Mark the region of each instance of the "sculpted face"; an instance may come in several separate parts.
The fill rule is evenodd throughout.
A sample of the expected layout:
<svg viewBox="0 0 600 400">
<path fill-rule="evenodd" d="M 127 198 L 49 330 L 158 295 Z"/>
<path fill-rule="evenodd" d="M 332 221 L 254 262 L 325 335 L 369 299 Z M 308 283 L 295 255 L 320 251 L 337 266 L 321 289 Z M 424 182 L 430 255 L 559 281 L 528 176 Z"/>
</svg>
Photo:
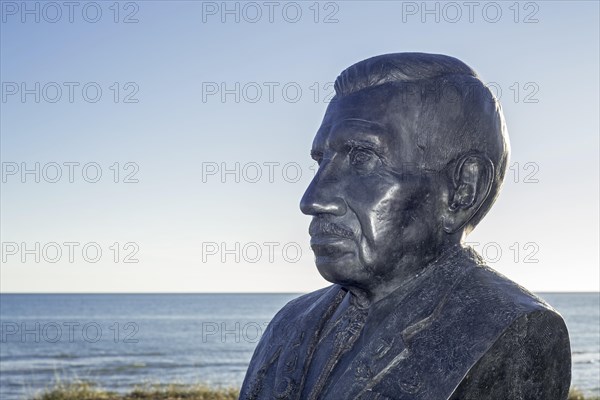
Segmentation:
<svg viewBox="0 0 600 400">
<path fill-rule="evenodd" d="M 415 127 L 415 106 L 403 103 L 391 88 L 383 85 L 336 99 L 330 104 L 313 143 L 311 155 L 319 164 L 318 171 L 301 200 L 301 212 L 313 216 L 309 231 L 317 267 L 322 276 L 331 282 L 372 291 L 383 282 L 406 278 L 441 251 L 446 236 L 442 227 L 441 210 L 448 206 L 444 188 L 447 183 L 442 173 L 428 170 L 426 165 L 421 165 L 423 150 L 417 146 Z"/>
</svg>

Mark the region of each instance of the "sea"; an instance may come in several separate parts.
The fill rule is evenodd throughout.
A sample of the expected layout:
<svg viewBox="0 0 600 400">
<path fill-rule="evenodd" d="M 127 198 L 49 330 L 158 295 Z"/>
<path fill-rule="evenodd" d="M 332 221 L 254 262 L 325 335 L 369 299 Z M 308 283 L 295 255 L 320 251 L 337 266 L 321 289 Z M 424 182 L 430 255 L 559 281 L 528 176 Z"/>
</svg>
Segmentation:
<svg viewBox="0 0 600 400">
<path fill-rule="evenodd" d="M 0 400 L 28 399 L 60 382 L 78 381 L 93 381 L 104 389 L 123 392 L 140 385 L 167 384 L 205 384 L 224 387 L 240 386 L 253 351 L 268 322 L 281 307 L 300 294 L 0 294 Z M 563 315 L 569 330 L 572 349 L 572 385 L 588 395 L 600 395 L 600 293 L 539 293 L 542 297 Z"/>
</svg>

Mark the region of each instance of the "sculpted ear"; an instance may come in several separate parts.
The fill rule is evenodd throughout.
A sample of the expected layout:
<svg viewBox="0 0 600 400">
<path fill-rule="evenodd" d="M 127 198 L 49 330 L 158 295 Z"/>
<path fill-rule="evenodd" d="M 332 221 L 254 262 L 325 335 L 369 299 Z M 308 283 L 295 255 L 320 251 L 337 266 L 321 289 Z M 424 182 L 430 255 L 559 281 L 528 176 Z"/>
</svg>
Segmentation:
<svg viewBox="0 0 600 400">
<path fill-rule="evenodd" d="M 461 229 L 470 221 L 480 208 L 486 199 L 490 192 L 492 185 L 494 173 L 494 166 L 490 159 L 484 155 L 471 153 L 461 157 L 455 165 L 452 186 L 448 197 L 449 201 L 448 208 L 444 216 L 443 227 L 447 233 L 454 233 Z"/>
</svg>

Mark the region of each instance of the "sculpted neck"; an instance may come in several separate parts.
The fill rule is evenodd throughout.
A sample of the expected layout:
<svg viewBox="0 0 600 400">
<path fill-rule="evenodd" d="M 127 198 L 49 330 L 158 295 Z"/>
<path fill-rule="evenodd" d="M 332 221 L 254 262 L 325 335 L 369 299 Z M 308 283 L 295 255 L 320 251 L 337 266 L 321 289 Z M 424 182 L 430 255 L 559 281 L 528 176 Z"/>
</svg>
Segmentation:
<svg viewBox="0 0 600 400">
<path fill-rule="evenodd" d="M 351 294 L 353 298 L 353 302 L 360 308 L 367 308 L 385 298 L 394 292 L 402 288 L 410 289 L 428 271 L 441 265 L 452 256 L 462 250 L 462 246 L 459 243 L 445 248 L 436 253 L 418 262 L 407 263 L 404 267 L 394 269 L 394 275 L 382 277 L 374 277 L 370 285 L 343 285 Z"/>
</svg>

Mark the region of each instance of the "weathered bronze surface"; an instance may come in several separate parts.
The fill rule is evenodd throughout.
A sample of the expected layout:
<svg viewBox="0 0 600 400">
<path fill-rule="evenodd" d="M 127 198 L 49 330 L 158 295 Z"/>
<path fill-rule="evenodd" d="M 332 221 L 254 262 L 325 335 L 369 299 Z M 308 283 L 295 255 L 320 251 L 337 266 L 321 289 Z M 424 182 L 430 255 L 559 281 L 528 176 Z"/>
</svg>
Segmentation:
<svg viewBox="0 0 600 400">
<path fill-rule="evenodd" d="M 463 244 L 466 237 L 490 209 L 500 190 L 508 160 L 508 138 L 501 107 L 471 68 L 451 56 L 416 53 L 399 53 L 379 56 L 359 62 L 341 73 L 335 84 L 336 92 L 313 142 L 311 154 L 320 166 L 300 203 L 302 212 L 313 217 L 309 230 L 317 269 L 333 285 L 297 298 L 286 305 L 272 320 L 256 349 L 241 391 L 241 399 L 295 399 L 544 400 L 566 400 L 570 382 L 571 359 L 568 333 L 562 317 L 538 297 L 486 266 L 477 253 Z"/>
</svg>

